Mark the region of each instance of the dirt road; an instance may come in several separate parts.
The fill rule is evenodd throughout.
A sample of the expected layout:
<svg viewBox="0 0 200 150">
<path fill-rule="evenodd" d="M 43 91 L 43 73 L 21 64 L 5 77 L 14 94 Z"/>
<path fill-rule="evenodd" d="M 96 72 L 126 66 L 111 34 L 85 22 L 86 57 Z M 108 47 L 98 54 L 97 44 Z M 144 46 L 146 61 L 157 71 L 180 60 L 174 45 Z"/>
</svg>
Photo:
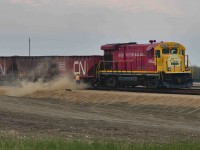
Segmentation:
<svg viewBox="0 0 200 150">
<path fill-rule="evenodd" d="M 0 128 L 1 134 L 6 134 L 20 136 L 29 135 L 53 137 L 57 136 L 71 139 L 76 138 L 93 139 L 93 138 L 122 140 L 135 141 L 147 141 L 160 143 L 178 140 L 183 140 L 192 139 L 196 140 L 200 139 L 200 96 L 187 96 L 175 95 L 132 93 L 125 92 L 87 91 L 83 90 L 67 91 L 63 90 L 51 91 L 39 91 L 26 95 L 18 97 L 10 96 L 6 96 L 1 88 L 0 103 Z"/>
</svg>

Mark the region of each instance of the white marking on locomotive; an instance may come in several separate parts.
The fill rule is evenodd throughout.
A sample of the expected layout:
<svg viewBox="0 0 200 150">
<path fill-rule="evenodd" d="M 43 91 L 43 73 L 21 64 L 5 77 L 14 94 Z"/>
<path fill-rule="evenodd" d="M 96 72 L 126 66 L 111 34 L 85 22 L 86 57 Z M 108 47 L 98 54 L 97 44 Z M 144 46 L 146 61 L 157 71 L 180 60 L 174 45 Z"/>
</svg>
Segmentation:
<svg viewBox="0 0 200 150">
<path fill-rule="evenodd" d="M 83 65 L 81 61 L 75 61 L 74 64 L 74 75 L 78 75 L 77 74 L 81 75 L 81 73 L 84 75 L 86 75 L 86 61 L 83 62 Z M 78 71 L 76 71 L 76 67 L 78 64 Z"/>
<path fill-rule="evenodd" d="M 171 67 L 176 66 L 180 66 L 181 60 L 178 55 L 171 55 L 168 60 L 168 66 Z"/>
<path fill-rule="evenodd" d="M 140 53 L 136 53 L 132 52 L 134 53 L 125 53 L 125 56 L 128 57 L 141 56 L 145 56 L 142 52 Z M 118 53 L 118 58 L 124 58 L 124 53 Z"/>
<path fill-rule="evenodd" d="M 154 64 L 155 63 L 154 59 L 148 59 L 148 63 Z"/>
</svg>

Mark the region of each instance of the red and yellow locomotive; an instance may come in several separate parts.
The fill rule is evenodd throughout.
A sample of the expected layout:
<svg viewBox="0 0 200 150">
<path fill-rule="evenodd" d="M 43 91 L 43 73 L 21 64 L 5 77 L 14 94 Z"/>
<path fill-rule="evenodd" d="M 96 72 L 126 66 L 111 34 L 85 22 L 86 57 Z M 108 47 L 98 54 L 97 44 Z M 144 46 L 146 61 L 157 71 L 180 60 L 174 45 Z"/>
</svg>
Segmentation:
<svg viewBox="0 0 200 150">
<path fill-rule="evenodd" d="M 187 88 L 192 86 L 192 74 L 189 68 L 189 62 L 188 55 L 185 54 L 186 50 L 184 46 L 178 43 L 174 42 L 160 42 L 158 43 L 154 40 L 150 40 L 148 44 L 126 43 L 109 44 L 101 46 L 101 49 L 104 50 L 104 60 L 100 62 L 97 68 L 97 77 L 98 83 L 102 86 L 116 87 L 117 86 L 132 86 L 132 87 L 140 85 L 150 88 L 166 87 L 167 88 Z"/>
</svg>

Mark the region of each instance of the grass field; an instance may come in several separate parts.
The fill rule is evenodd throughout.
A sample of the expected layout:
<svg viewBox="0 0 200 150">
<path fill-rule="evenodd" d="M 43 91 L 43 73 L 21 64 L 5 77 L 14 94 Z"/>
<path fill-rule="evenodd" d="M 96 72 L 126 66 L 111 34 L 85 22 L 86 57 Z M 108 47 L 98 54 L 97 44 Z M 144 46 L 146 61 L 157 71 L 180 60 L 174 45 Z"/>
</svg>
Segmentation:
<svg viewBox="0 0 200 150">
<path fill-rule="evenodd" d="M 200 142 L 182 142 L 167 144 L 162 144 L 140 143 L 133 143 L 119 142 L 111 141 L 107 142 L 103 141 L 99 141 L 97 140 L 92 142 L 84 141 L 69 141 L 62 139 L 45 139 L 25 138 L 9 138 L 1 137 L 0 140 L 0 149 L 3 150 L 55 150 L 105 150 L 191 150 L 199 150 L 200 148 Z"/>
</svg>

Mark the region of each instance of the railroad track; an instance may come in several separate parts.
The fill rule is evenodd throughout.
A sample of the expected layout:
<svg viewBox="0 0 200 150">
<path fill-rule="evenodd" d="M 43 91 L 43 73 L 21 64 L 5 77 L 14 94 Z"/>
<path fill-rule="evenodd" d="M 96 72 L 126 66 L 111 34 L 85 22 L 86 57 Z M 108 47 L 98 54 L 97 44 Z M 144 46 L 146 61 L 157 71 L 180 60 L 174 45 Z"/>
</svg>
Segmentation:
<svg viewBox="0 0 200 150">
<path fill-rule="evenodd" d="M 119 91 L 134 92 L 149 93 L 155 93 L 170 94 L 174 94 L 189 95 L 200 95 L 200 89 L 149 89 L 144 87 L 128 88 L 122 88 L 100 87 L 91 87 L 93 88 L 88 88 L 88 90 L 96 90 L 111 91 Z"/>
</svg>

